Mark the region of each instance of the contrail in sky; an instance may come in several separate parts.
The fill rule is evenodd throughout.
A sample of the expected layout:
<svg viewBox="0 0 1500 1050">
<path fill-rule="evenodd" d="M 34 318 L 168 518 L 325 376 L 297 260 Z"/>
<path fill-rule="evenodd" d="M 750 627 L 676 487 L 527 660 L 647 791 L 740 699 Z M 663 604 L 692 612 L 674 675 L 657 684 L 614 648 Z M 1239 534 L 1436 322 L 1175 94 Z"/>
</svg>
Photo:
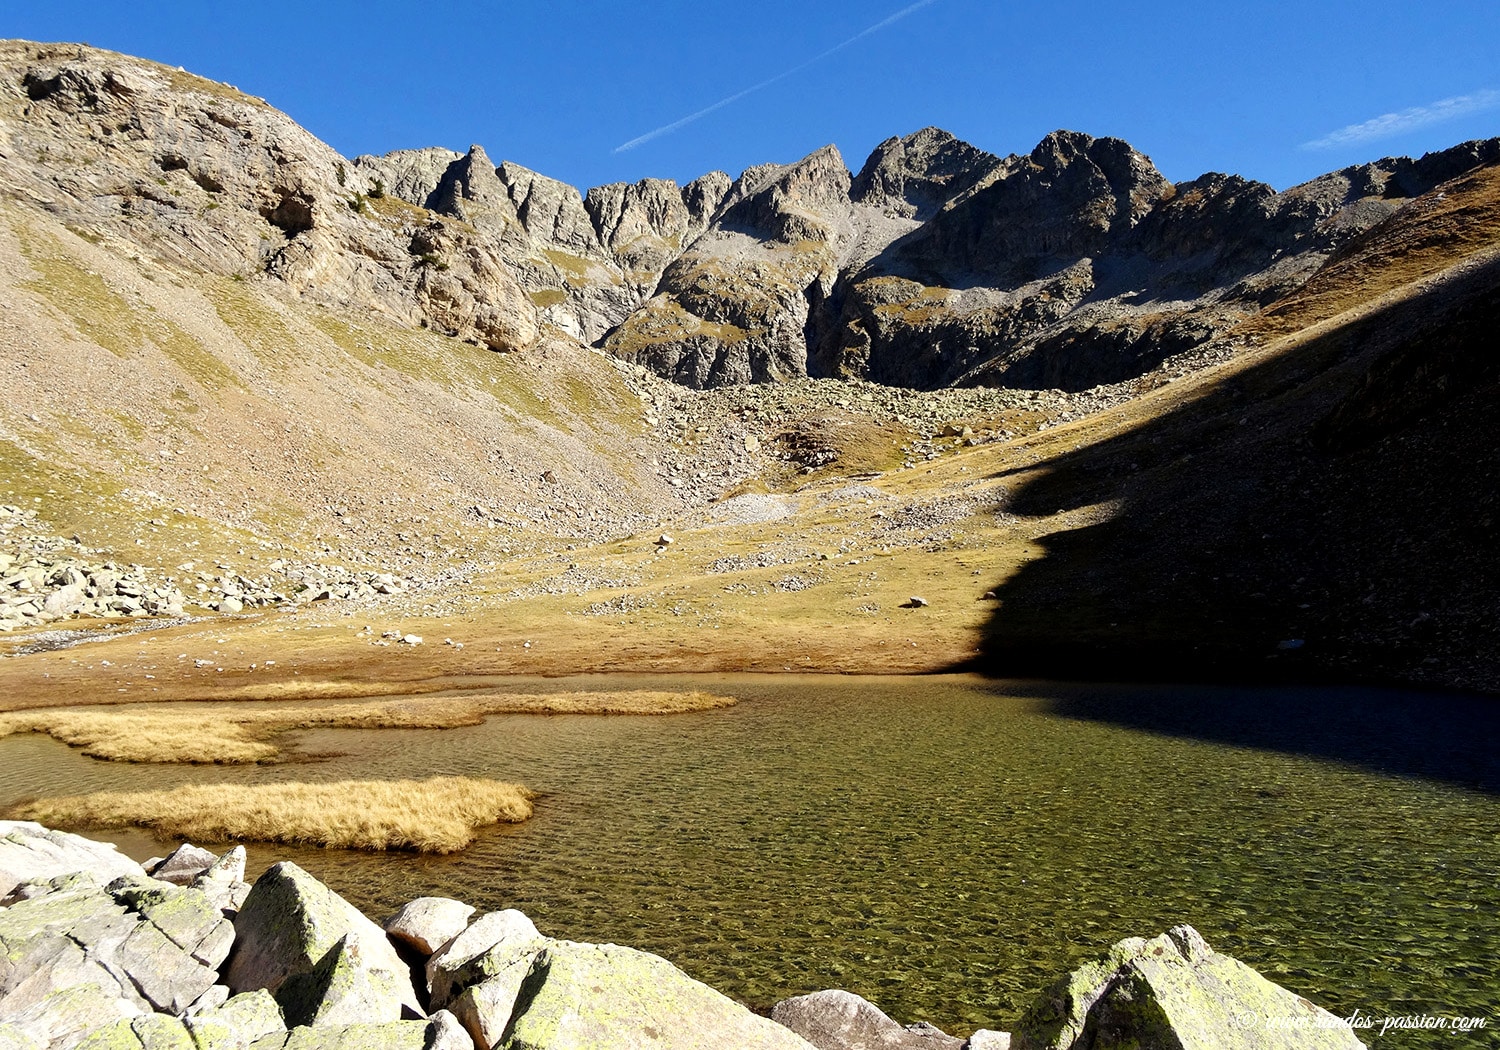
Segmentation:
<svg viewBox="0 0 1500 1050">
<path fill-rule="evenodd" d="M 1444 122 L 1471 114 L 1500 107 L 1500 90 L 1483 90 L 1472 94 L 1447 98 L 1426 105 L 1409 108 L 1338 129 L 1318 139 L 1304 143 L 1301 148 L 1309 150 L 1326 149 L 1363 143 L 1394 136 L 1412 130 Z"/>
<path fill-rule="evenodd" d="M 612 152 L 616 154 L 627 151 L 675 131 L 739 100 L 789 77 L 847 48 L 867 37 L 903 19 L 919 10 L 934 4 L 938 0 L 919 0 L 826 50 L 776 75 L 740 91 L 676 121 L 660 127 L 616 147 Z"/>
</svg>

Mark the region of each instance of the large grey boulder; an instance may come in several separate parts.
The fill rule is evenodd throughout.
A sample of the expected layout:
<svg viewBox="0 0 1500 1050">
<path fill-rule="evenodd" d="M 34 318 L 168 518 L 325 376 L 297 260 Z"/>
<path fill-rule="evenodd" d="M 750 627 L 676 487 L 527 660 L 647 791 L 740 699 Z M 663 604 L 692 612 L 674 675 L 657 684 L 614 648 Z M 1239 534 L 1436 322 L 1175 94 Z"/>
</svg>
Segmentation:
<svg viewBox="0 0 1500 1050">
<path fill-rule="evenodd" d="M 44 882 L 24 884 L 28 897 L 0 910 L 0 1023 L 13 1024 L 51 1046 L 69 1045 L 88 1032 L 119 1019 L 133 1019 L 159 1011 L 179 1014 L 210 995 L 219 977 L 216 969 L 229 951 L 233 928 L 210 902 L 196 891 L 154 881 L 140 874 L 123 876 L 101 889 L 91 875 L 81 873 Z"/>
<path fill-rule="evenodd" d="M 948 1036 L 931 1026 L 904 1027 L 867 1000 L 849 991 L 831 989 L 780 1001 L 772 1010 L 771 1019 L 795 1032 L 821 1050 L 962 1050 L 964 1040 Z"/>
<path fill-rule="evenodd" d="M 509 1001 L 513 1001 L 531 960 L 548 942 L 524 914 L 513 909 L 485 914 L 447 944 L 427 962 L 426 973 L 431 1005 L 435 1008 L 445 1007 L 469 987 L 494 980 L 509 990 Z M 488 996 L 489 1001 L 496 1002 L 497 989 L 492 987 Z"/>
<path fill-rule="evenodd" d="M 1105 956 L 1062 978 L 1027 1011 L 1013 1032 L 1015 1050 L 1289 1050 L 1355 1050 L 1364 1046 L 1345 1022 L 1301 997 L 1277 985 L 1234 958 L 1213 951 L 1193 927 L 1183 925 L 1151 940 L 1133 937 L 1116 943 Z"/>
<path fill-rule="evenodd" d="M 101 884 L 123 875 L 146 875 L 140 864 L 119 853 L 112 844 L 95 842 L 75 835 L 48 829 L 37 823 L 26 821 L 0 821 L 0 905 L 7 903 L 10 893 L 21 883 L 81 872 L 90 872 Z"/>
<path fill-rule="evenodd" d="M 402 1020 L 414 1016 L 408 1000 L 412 987 L 408 973 L 366 965 L 360 942 L 345 934 L 312 971 L 288 977 L 276 994 L 289 1024 L 319 1027 Z"/>
<path fill-rule="evenodd" d="M 429 957 L 466 929 L 475 910 L 472 906 L 453 899 L 437 897 L 419 897 L 407 903 L 385 921 L 384 928 L 389 936 Z"/>
<path fill-rule="evenodd" d="M 658 956 L 619 946 L 552 941 L 535 959 L 506 1030 L 505 1045 L 511 1050 L 712 1050 L 733 1046 L 739 1050 L 809 1050 L 810 1044 L 789 1029 L 753 1013 L 713 989 L 694 980 Z"/>
<path fill-rule="evenodd" d="M 371 972 L 371 979 L 398 991 L 399 1002 L 415 1016 L 423 1015 L 406 968 L 382 930 L 355 908 L 294 863 L 282 862 L 271 867 L 258 879 L 235 918 L 236 944 L 225 974 L 225 983 L 236 992 L 263 988 L 277 994 L 290 977 L 314 972 L 342 943 L 350 964 Z M 302 997 L 305 988 L 295 985 L 287 994 Z"/>
</svg>

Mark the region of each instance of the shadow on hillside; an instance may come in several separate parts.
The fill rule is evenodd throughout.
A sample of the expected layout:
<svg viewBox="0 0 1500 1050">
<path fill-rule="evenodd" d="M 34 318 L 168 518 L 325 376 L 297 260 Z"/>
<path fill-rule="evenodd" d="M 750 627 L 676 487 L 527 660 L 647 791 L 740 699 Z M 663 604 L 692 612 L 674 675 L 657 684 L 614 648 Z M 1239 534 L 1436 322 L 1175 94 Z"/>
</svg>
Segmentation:
<svg viewBox="0 0 1500 1050">
<path fill-rule="evenodd" d="M 1044 555 L 995 588 L 999 601 L 972 667 L 988 674 L 1085 680 L 1375 682 L 1500 690 L 1500 350 L 1500 264 L 1493 264 L 1452 286 L 1383 311 L 1225 380 L 1205 395 L 1128 433 L 1062 455 L 1014 493 L 1008 512 L 1034 516 L 1109 502 L 1109 519 L 1043 538 Z M 1247 731 L 1263 746 L 1341 757 L 1337 741 L 1308 736 L 1310 719 L 1259 707 L 1237 731 L 1198 723 L 1184 708 L 1068 702 L 1079 715 L 1234 740 Z M 1466 719 L 1484 709 L 1456 701 L 1433 715 Z M 1401 731 L 1393 730 L 1387 747 L 1399 749 Z"/>
</svg>

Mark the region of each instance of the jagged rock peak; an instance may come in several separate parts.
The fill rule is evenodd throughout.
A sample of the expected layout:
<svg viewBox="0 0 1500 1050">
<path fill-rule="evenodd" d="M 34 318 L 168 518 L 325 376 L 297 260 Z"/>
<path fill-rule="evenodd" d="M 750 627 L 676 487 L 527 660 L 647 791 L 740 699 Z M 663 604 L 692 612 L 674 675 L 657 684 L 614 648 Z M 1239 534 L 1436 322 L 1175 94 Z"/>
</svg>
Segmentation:
<svg viewBox="0 0 1500 1050">
<path fill-rule="evenodd" d="M 617 254 L 639 238 L 649 236 L 666 239 L 682 235 L 693 221 L 684 194 L 672 180 L 644 179 L 634 183 L 614 183 L 590 188 L 583 202 L 593 222 L 599 241 Z"/>
<path fill-rule="evenodd" d="M 381 156 L 366 155 L 354 158 L 350 165 L 354 173 L 366 180 L 358 189 L 373 188 L 375 179 L 380 180 L 384 191 L 416 205 L 426 207 L 450 167 L 465 155 L 443 147 L 426 148 L 393 151 Z"/>
<path fill-rule="evenodd" d="M 535 172 L 511 161 L 504 161 L 498 171 L 498 176 L 507 188 L 518 217 L 527 232 L 534 238 L 577 254 L 592 256 L 603 253 L 591 218 L 577 189 L 571 185 Z"/>
<path fill-rule="evenodd" d="M 832 229 L 847 212 L 851 204 L 849 194 L 851 176 L 837 148 L 830 143 L 794 164 L 750 169 L 742 177 L 728 195 L 736 201 L 724 210 L 719 225 L 765 236 L 785 244 L 831 239 Z"/>
<path fill-rule="evenodd" d="M 855 202 L 879 208 L 894 216 L 926 220 L 944 204 L 973 187 L 1003 164 L 1001 158 L 977 148 L 936 127 L 927 127 L 904 137 L 893 137 L 882 142 L 872 153 L 851 185 L 850 196 Z"/>
<path fill-rule="evenodd" d="M 453 161 L 446 171 L 437 189 L 436 199 L 439 204 L 452 206 L 465 200 L 489 205 L 511 204 L 509 191 L 498 175 L 498 169 L 481 145 L 473 144 L 464 155 Z"/>
</svg>

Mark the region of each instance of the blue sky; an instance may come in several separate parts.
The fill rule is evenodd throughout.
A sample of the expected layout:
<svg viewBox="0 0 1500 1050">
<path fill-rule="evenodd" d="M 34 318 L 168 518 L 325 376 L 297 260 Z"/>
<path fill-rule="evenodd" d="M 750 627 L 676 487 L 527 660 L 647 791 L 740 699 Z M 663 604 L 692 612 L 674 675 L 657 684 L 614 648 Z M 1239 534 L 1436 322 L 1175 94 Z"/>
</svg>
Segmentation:
<svg viewBox="0 0 1500 1050">
<path fill-rule="evenodd" d="M 1211 0 L 1023 3 L 1000 0 L 759 0 L 755 4 L 680 0 L 567 0 L 521 3 L 266 2 L 249 5 L 144 0 L 140 3 L 0 0 L 0 36 L 83 42 L 167 62 L 263 96 L 346 155 L 428 145 L 463 149 L 477 141 L 495 158 L 511 160 L 581 186 L 653 176 L 685 181 L 716 167 L 734 174 L 754 163 L 794 160 L 832 141 L 855 171 L 878 141 L 932 124 L 995 153 L 1025 152 L 1056 127 L 1126 138 L 1176 181 L 1213 170 L 1239 173 L 1284 188 L 1328 170 L 1385 155 L 1418 153 L 1500 133 L 1500 2 L 1453 0 L 1418 5 L 1380 0 L 1214 4 Z M 622 151 L 624 145 L 730 99 L 699 118 Z"/>
</svg>

